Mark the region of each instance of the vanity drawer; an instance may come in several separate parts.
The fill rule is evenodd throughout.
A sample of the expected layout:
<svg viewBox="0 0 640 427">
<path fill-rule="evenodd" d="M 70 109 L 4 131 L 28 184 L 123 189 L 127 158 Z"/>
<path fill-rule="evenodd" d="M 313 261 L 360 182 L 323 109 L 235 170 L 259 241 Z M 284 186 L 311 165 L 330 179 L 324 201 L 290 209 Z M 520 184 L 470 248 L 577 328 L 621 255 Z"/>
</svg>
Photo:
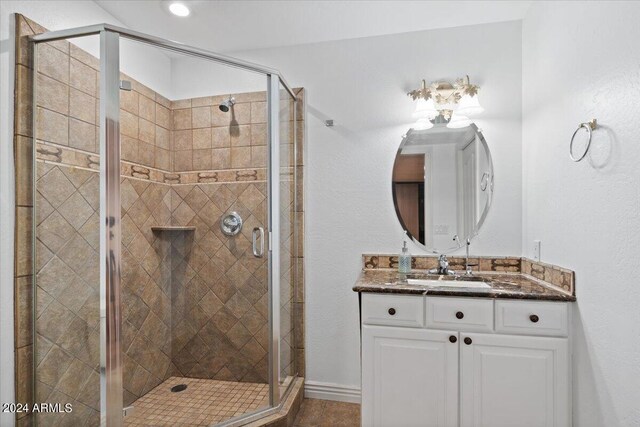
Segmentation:
<svg viewBox="0 0 640 427">
<path fill-rule="evenodd" d="M 362 324 L 413 327 L 424 327 L 424 297 L 419 296 L 370 294 L 362 293 Z"/>
<path fill-rule="evenodd" d="M 495 301 L 496 310 L 495 313 L 496 331 L 504 333 L 517 334 L 551 336 L 568 336 L 568 304 L 563 302 L 523 301 Z"/>
<path fill-rule="evenodd" d="M 493 299 L 484 299 L 437 297 L 426 297 L 426 324 L 428 328 L 457 330 L 462 331 L 469 331 L 488 332 L 493 331 Z"/>
</svg>

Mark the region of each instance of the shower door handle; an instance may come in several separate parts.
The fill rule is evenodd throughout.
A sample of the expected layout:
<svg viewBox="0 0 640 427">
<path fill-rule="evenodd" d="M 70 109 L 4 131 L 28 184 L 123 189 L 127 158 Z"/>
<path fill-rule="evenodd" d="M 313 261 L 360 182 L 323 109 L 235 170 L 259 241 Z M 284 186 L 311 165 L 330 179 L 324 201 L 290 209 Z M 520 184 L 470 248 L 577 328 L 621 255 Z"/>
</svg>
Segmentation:
<svg viewBox="0 0 640 427">
<path fill-rule="evenodd" d="M 254 227 L 252 233 L 252 241 L 253 255 L 258 258 L 262 258 L 264 254 L 264 229 L 261 227 Z M 258 238 L 260 241 L 260 247 L 258 250 Z"/>
</svg>

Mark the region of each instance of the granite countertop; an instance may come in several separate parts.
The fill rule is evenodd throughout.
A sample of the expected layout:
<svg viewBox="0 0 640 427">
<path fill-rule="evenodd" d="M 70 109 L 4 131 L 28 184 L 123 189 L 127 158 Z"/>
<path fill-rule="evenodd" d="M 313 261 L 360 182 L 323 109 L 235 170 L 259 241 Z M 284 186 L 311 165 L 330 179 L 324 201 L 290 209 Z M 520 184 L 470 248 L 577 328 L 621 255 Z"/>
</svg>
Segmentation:
<svg viewBox="0 0 640 427">
<path fill-rule="evenodd" d="M 518 273 L 476 273 L 470 278 L 463 276 L 441 276 L 429 274 L 425 271 L 414 271 L 408 274 L 401 274 L 393 269 L 380 269 L 370 270 L 364 269 L 352 289 L 357 292 L 408 294 L 468 297 L 518 299 L 556 301 L 575 301 L 577 297 L 547 285 L 543 282 L 528 276 Z M 439 287 L 416 285 L 409 285 L 406 279 L 450 280 L 463 281 L 482 281 L 488 284 L 490 288 Z"/>
</svg>

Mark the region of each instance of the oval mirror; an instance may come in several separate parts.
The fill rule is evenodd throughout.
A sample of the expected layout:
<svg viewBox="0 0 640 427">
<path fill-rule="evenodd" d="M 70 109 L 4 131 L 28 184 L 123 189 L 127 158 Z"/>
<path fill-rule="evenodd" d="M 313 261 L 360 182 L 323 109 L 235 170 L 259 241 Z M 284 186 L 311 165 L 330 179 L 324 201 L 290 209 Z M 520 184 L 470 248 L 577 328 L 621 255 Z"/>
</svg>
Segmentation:
<svg viewBox="0 0 640 427">
<path fill-rule="evenodd" d="M 402 140 L 395 159 L 392 181 L 393 200 L 398 218 L 402 226 L 414 243 L 434 253 L 447 253 L 464 246 L 467 238 L 471 239 L 477 234 L 485 219 L 490 208 L 493 191 L 493 167 L 490 151 L 482 134 L 474 124 L 461 128 L 448 128 L 445 123 L 436 123 L 432 128 L 424 130 L 410 129 Z"/>
</svg>

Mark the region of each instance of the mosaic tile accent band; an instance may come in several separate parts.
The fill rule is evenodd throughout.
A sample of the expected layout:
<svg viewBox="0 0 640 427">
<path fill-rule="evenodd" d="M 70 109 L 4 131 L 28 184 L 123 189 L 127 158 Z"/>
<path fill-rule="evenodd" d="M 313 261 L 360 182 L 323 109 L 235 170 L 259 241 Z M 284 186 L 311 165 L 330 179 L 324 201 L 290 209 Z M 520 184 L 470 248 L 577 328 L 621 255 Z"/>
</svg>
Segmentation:
<svg viewBox="0 0 640 427">
<path fill-rule="evenodd" d="M 571 270 L 557 266 L 534 261 L 521 257 L 508 257 L 474 256 L 469 258 L 469 263 L 473 264 L 472 270 L 478 272 L 500 272 L 521 273 L 547 283 L 575 296 L 575 273 Z M 363 254 L 363 269 L 398 269 L 398 256 L 386 254 Z M 418 270 L 425 270 L 437 268 L 438 257 L 434 255 L 418 255 L 412 257 L 412 268 Z M 450 267 L 454 270 L 465 270 L 465 257 L 457 257 L 448 257 Z"/>
<path fill-rule="evenodd" d="M 219 183 L 226 183 L 256 181 L 266 181 L 266 168 L 213 170 L 186 172 L 171 172 L 125 161 L 121 161 L 121 175 L 159 183 L 174 184 Z M 36 145 L 36 157 L 40 161 L 93 170 L 99 170 L 100 158 L 97 154 L 52 144 L 39 140 Z M 293 167 L 281 168 L 281 180 L 293 180 Z"/>
</svg>

